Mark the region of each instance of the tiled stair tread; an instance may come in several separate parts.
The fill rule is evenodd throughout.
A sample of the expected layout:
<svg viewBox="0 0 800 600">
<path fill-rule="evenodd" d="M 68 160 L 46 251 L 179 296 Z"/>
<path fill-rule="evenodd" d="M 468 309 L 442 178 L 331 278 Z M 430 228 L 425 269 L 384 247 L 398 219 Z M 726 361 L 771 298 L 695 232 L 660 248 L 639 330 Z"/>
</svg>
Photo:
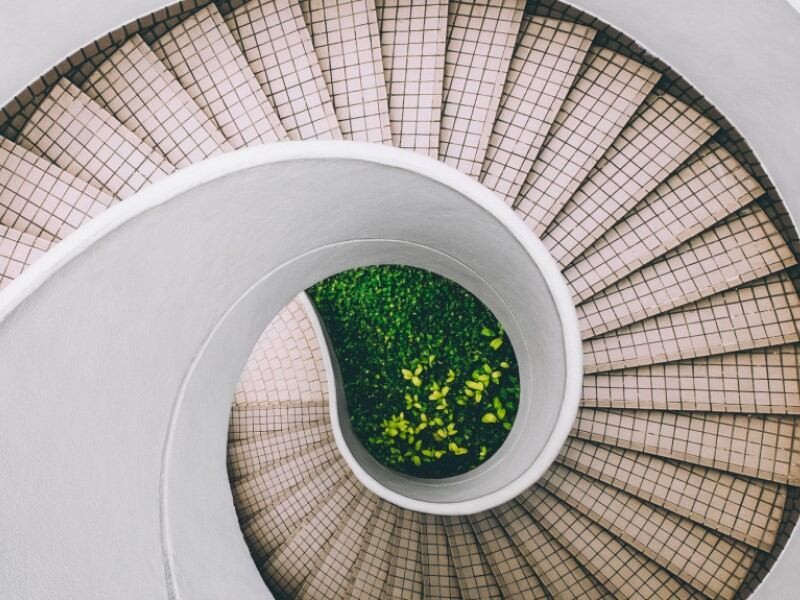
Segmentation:
<svg viewBox="0 0 800 600">
<path fill-rule="evenodd" d="M 577 307 L 577 315 L 584 338 L 594 337 L 643 319 L 785 269 L 797 263 L 791 249 L 765 211 L 756 204 L 750 204 L 714 227 L 687 241 L 658 259 L 625 277 Z"/>
<path fill-rule="evenodd" d="M 316 445 L 309 447 L 307 451 L 275 464 L 248 478 L 233 482 L 232 489 L 240 520 L 246 520 L 252 518 L 255 514 L 271 505 L 275 498 L 283 492 L 303 482 L 310 470 L 314 470 L 337 459 L 337 449 L 333 440 L 328 440 Z"/>
<path fill-rule="evenodd" d="M 324 0 L 306 0 L 303 4 L 304 14 L 321 69 L 333 102 L 337 118 L 345 139 L 366 142 L 391 143 L 391 132 L 386 87 L 384 76 L 380 39 L 374 0 L 338 0 L 334 3 Z"/>
<path fill-rule="evenodd" d="M 536 486 L 520 498 L 522 506 L 552 535 L 617 598 L 633 599 L 638 598 L 700 598 L 704 597 L 672 575 L 654 562 L 629 546 L 587 517 L 562 502 L 541 487 Z"/>
<path fill-rule="evenodd" d="M 450 551 L 462 597 L 465 600 L 502 599 L 502 594 L 492 570 L 491 566 L 483 554 L 480 544 L 466 516 L 445 516 L 443 519 Z"/>
<path fill-rule="evenodd" d="M 328 383 L 319 340 L 298 296 L 285 306 L 271 322 L 260 337 L 247 361 L 234 395 L 234 403 L 239 404 L 267 403 L 301 398 L 306 401 L 328 401 Z"/>
<path fill-rule="evenodd" d="M 177 167 L 184 167 L 209 157 L 232 149 L 223 136 L 153 52 L 138 35 L 134 35 L 92 73 L 81 87 L 84 92 L 116 117 L 122 123 L 150 146 L 159 150 L 170 163 Z"/>
<path fill-rule="evenodd" d="M 319 566 L 304 583 L 297 597 L 301 599 L 314 600 L 321 598 L 347 600 L 351 597 L 349 590 L 355 567 L 370 530 L 374 525 L 374 517 L 378 507 L 378 498 L 370 492 L 364 491 L 350 508 L 339 529 L 331 539 L 324 558 Z"/>
<path fill-rule="evenodd" d="M 761 416 L 717 413 L 686 413 L 633 410 L 612 410 L 581 408 L 572 432 L 573 436 L 624 448 L 631 449 L 671 459 L 709 467 L 737 474 L 792 485 L 800 485 L 800 453 L 794 441 L 800 433 L 800 417 Z"/>
<path fill-rule="evenodd" d="M 520 26 L 525 5 L 524 0 L 481 0 L 475 1 L 451 0 L 449 4 L 447 48 L 446 52 L 439 151 L 440 160 L 468 175 L 479 178 L 489 141 Z"/>
<path fill-rule="evenodd" d="M 700 466 L 669 461 L 655 456 L 571 437 L 560 451 L 558 462 L 579 472 L 626 491 L 645 501 L 673 512 L 735 539 L 766 551 L 771 549 L 775 541 L 781 518 L 786 495 L 785 487 L 769 482 L 744 477 Z"/>
<path fill-rule="evenodd" d="M 542 238 L 555 260 L 562 266 L 568 265 L 607 230 L 653 190 L 719 129 L 716 124 L 680 100 L 667 94 L 651 96 L 614 141 L 575 193 L 564 205 Z"/>
<path fill-rule="evenodd" d="M 421 514 L 405 509 L 398 509 L 398 514 L 395 526 L 395 531 L 391 545 L 392 563 L 383 592 L 383 597 L 393 600 L 404 600 L 410 598 L 419 598 L 423 597 L 424 584 L 422 566 L 423 552 L 422 543 L 423 527 Z"/>
<path fill-rule="evenodd" d="M 226 15 L 226 21 L 243 52 L 254 75 L 269 99 L 290 138 L 299 140 L 320 139 L 341 139 L 342 135 L 330 95 L 321 71 L 309 33 L 298 2 L 294 0 L 250 0 Z"/>
<path fill-rule="evenodd" d="M 584 375 L 582 405 L 587 407 L 722 412 L 781 414 L 800 414 L 800 348 L 797 343 L 754 350 L 702 357 L 687 360 Z"/>
<path fill-rule="evenodd" d="M 591 48 L 578 78 L 567 96 L 527 177 L 515 204 L 516 211 L 537 235 L 541 235 L 563 207 L 617 136 L 659 79 L 660 74 L 636 61 L 604 48 Z"/>
<path fill-rule="evenodd" d="M 216 7 L 211 4 L 187 18 L 155 40 L 151 45 L 157 56 L 165 63 L 192 98 L 215 123 L 230 144 L 235 148 L 271 143 L 288 137 L 284 129 Z"/>
<path fill-rule="evenodd" d="M 755 557 L 755 549 L 739 542 L 733 541 L 676 514 L 645 502 L 630 494 L 561 465 L 554 464 L 538 483 L 568 505 L 588 517 L 683 581 L 710 597 L 732 599 L 744 579 Z"/>
<path fill-rule="evenodd" d="M 605 335 L 584 341 L 584 371 L 590 373 L 744 350 L 795 342 L 800 340 L 800 300 L 789 275 L 785 271 L 727 291 L 723 292 L 656 316 L 648 318 Z"/>
<path fill-rule="evenodd" d="M 549 596 L 542 584 L 515 544 L 506 533 L 500 521 L 490 512 L 484 512 L 469 517 L 470 521 L 483 553 L 504 597 L 537 600 L 548 600 Z"/>
<path fill-rule="evenodd" d="M 28 266 L 32 264 L 53 246 L 55 242 L 24 233 L 0 224 L 0 290 L 12 281 Z"/>
<path fill-rule="evenodd" d="M 577 600 L 602 600 L 614 598 L 596 578 L 582 568 L 575 558 L 535 520 L 531 517 L 525 509 L 514 500 L 502 506 L 494 509 L 493 513 L 511 538 L 514 544 L 524 556 L 552 598 L 573 598 Z"/>
<path fill-rule="evenodd" d="M 334 460 L 308 472 L 306 480 L 273 499 L 272 504 L 241 523 L 242 531 L 255 560 L 260 564 L 277 551 L 324 502 L 339 486 L 351 486 L 355 483 L 344 460 Z"/>
<path fill-rule="evenodd" d="M 253 475 L 269 465 L 304 451 L 308 446 L 313 445 L 332 439 L 332 431 L 329 423 L 322 422 L 316 425 L 290 430 L 281 431 L 261 438 L 234 442 L 228 445 L 228 471 L 231 482 Z"/>
<path fill-rule="evenodd" d="M 392 543 L 397 537 L 395 531 L 399 509 L 385 500 L 379 500 L 378 508 L 371 527 L 365 538 L 365 542 L 353 571 L 352 582 L 349 597 L 367 600 L 382 600 L 388 596 L 383 591 L 389 577 L 391 566 L 397 555 L 392 553 Z"/>
<path fill-rule="evenodd" d="M 381 39 L 381 45 L 392 140 L 394 146 L 418 152 L 436 158 L 438 154 L 447 28 L 448 0 L 375 0 Z"/>
<path fill-rule="evenodd" d="M 229 429 L 229 441 L 237 441 L 257 437 L 263 434 L 320 422 L 329 419 L 329 409 L 327 401 L 311 401 L 297 400 L 258 404 L 247 404 L 233 405 Z"/>
<path fill-rule="evenodd" d="M 325 502 L 277 552 L 268 558 L 262 566 L 262 575 L 284 595 L 296 597 L 306 579 L 313 573 L 317 571 L 329 542 L 339 529 L 363 493 L 361 485 L 344 485 L 337 488 Z"/>
<path fill-rule="evenodd" d="M 662 183 L 624 218 L 605 233 L 563 272 L 577 302 L 585 301 L 594 294 L 684 242 L 763 194 L 761 186 L 729 152 L 712 142 L 699 150 L 685 165 Z"/>
<path fill-rule="evenodd" d="M 53 163 L 5 138 L 0 137 L 0 224 L 35 237 L 51 240 L 62 239 L 85 222 L 106 209 L 114 201 L 110 195 L 63 170 Z"/>
<path fill-rule="evenodd" d="M 525 16 L 510 66 L 481 172 L 481 182 L 502 197 L 510 205 L 515 201 L 554 120 L 579 71 L 596 32 L 591 28 L 567 21 L 539 16 Z"/>
<path fill-rule="evenodd" d="M 433 598 L 459 600 L 461 596 L 457 575 L 448 543 L 446 530 L 441 516 L 426 514 L 421 514 L 420 519 L 422 526 L 422 532 L 420 538 L 420 543 L 422 551 L 423 598 Z"/>
<path fill-rule="evenodd" d="M 121 198 L 131 195 L 147 184 L 170 173 L 175 169 L 157 151 L 151 148 L 109 113 L 67 80 L 59 80 L 42 102 L 23 128 L 18 142 L 30 149 L 35 149 L 66 171 L 109 194 Z"/>
</svg>

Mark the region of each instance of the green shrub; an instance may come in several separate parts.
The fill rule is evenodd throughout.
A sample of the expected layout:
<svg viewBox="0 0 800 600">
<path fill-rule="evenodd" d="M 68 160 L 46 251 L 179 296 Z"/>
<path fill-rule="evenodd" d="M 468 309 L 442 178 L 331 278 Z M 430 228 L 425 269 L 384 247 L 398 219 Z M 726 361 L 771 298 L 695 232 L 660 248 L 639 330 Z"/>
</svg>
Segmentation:
<svg viewBox="0 0 800 600">
<path fill-rule="evenodd" d="M 467 472 L 491 456 L 503 444 L 516 414 L 519 395 L 519 377 L 513 349 L 498 320 L 478 299 L 455 283 L 424 270 L 404 266 L 386 265 L 351 270 L 327 279 L 308 290 L 328 330 L 341 369 L 353 430 L 372 455 L 384 464 L 418 477 L 445 477 Z"/>
</svg>

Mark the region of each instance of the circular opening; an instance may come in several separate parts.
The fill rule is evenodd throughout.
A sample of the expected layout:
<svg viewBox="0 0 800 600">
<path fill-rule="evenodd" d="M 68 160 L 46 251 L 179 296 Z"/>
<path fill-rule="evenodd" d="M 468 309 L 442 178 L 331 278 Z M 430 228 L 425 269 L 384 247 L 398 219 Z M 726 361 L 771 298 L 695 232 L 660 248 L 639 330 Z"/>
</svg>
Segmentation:
<svg viewBox="0 0 800 600">
<path fill-rule="evenodd" d="M 429 271 L 402 265 L 379 265 L 349 270 L 324 280 L 308 289 L 327 331 L 340 368 L 350 426 L 364 450 L 382 465 L 410 476 L 425 478 L 446 478 L 469 472 L 491 458 L 507 439 L 517 413 L 520 387 L 516 355 L 502 324 L 482 302 L 458 284 Z"/>
</svg>

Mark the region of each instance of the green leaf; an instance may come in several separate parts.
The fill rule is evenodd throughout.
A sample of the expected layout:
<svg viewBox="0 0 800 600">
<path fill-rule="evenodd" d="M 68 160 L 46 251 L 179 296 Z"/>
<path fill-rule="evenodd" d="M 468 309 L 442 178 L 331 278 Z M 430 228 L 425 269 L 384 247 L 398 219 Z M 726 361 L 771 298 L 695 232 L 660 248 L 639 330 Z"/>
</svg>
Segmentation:
<svg viewBox="0 0 800 600">
<path fill-rule="evenodd" d="M 401 371 L 404 379 L 409 380 L 413 377 L 414 374 L 408 369 L 403 368 Z"/>
<path fill-rule="evenodd" d="M 503 339 L 501 338 L 495 338 L 489 344 L 492 349 L 495 350 L 499 349 L 502 345 L 503 343 Z"/>
<path fill-rule="evenodd" d="M 496 423 L 497 421 L 497 417 L 492 413 L 485 413 L 481 419 L 482 422 L 487 424 Z"/>
<path fill-rule="evenodd" d="M 471 381 L 471 380 L 466 382 L 466 386 L 471 389 L 474 390 L 483 390 L 484 386 L 482 382 L 476 381 Z"/>
<path fill-rule="evenodd" d="M 412 384 L 416 387 L 420 387 L 422 383 L 421 379 L 417 376 L 413 375 L 411 380 Z"/>
<path fill-rule="evenodd" d="M 414 465 L 418 467 L 420 466 L 422 462 L 420 457 L 416 455 L 415 455 L 411 457 L 411 460 Z"/>
<path fill-rule="evenodd" d="M 417 376 L 421 374 L 423 369 L 422 365 L 421 364 L 417 366 L 413 373 L 413 375 L 415 375 Z"/>
</svg>

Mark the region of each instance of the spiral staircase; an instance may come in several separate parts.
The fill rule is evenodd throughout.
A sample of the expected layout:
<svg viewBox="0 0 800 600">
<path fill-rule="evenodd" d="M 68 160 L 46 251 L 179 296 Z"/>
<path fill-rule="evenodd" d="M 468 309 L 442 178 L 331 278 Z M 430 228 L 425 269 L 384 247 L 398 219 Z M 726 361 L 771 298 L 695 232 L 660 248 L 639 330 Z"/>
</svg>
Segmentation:
<svg viewBox="0 0 800 600">
<path fill-rule="evenodd" d="M 235 508 L 249 551 L 270 591 L 278 598 L 744 598 L 754 591 L 779 555 L 795 525 L 800 497 L 800 373 L 797 368 L 800 333 L 796 235 L 776 194 L 728 122 L 676 74 L 607 25 L 557 2 L 370 0 L 229 0 L 213 3 L 186 1 L 132 23 L 86 48 L 67 67 L 54 70 L 5 108 L 0 154 L 0 286 L 5 286 L 62 239 L 112 205 L 187 166 L 234 150 L 289 140 L 348 140 L 391 145 L 439 160 L 489 187 L 541 239 L 561 268 L 574 300 L 583 337 L 584 375 L 581 408 L 568 441 L 545 477 L 519 497 L 493 509 L 471 515 L 432 515 L 398 507 L 367 490 L 343 460 L 333 436 L 328 408 L 330 378 L 314 309 L 303 295 L 289 303 L 263 333 L 246 365 L 232 403 L 227 459 Z"/>
</svg>

